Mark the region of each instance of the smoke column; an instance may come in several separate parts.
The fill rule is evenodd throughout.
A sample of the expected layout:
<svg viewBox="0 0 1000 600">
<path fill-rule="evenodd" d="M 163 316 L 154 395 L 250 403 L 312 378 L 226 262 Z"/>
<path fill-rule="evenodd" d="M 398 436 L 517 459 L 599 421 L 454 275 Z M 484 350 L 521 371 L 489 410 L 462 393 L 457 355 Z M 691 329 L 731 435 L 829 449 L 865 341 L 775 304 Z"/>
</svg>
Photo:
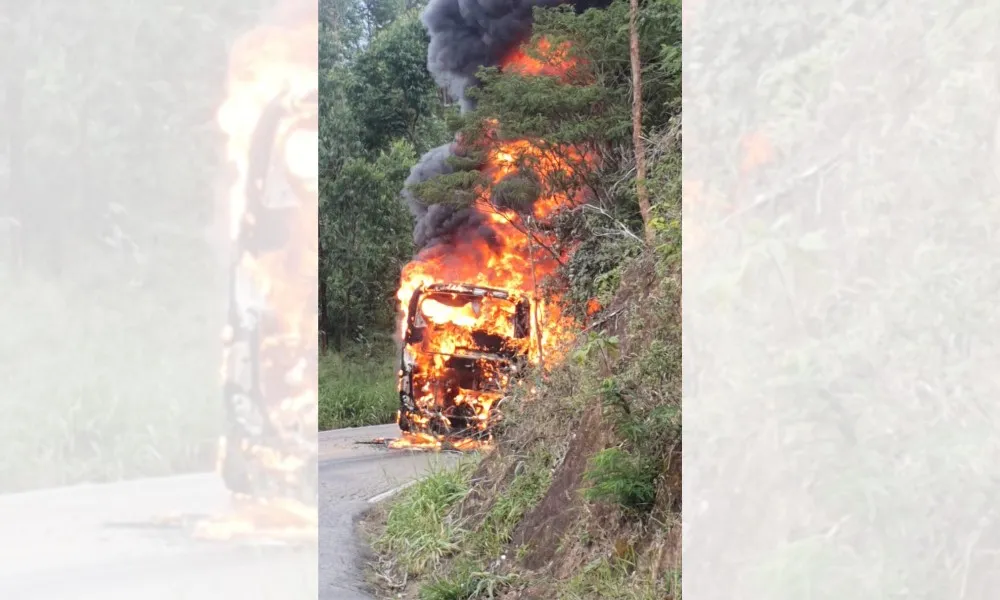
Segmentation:
<svg viewBox="0 0 1000 600">
<path fill-rule="evenodd" d="M 496 66 L 511 50 L 530 37 L 533 7 L 550 7 L 568 3 L 580 12 L 590 8 L 606 6 L 610 0 L 581 0 L 574 2 L 559 0 L 431 0 L 420 17 L 429 34 L 428 69 L 437 83 L 459 102 L 463 113 L 473 109 L 475 104 L 467 97 L 467 91 L 476 84 L 475 74 L 481 67 Z M 448 143 L 425 153 L 406 179 L 402 195 L 415 219 L 414 241 L 418 251 L 444 243 L 458 235 L 489 238 L 491 231 L 484 223 L 481 215 L 474 209 L 441 205 L 425 206 L 408 190 L 410 186 L 452 171 L 447 159 L 455 152 L 455 143 Z"/>
</svg>

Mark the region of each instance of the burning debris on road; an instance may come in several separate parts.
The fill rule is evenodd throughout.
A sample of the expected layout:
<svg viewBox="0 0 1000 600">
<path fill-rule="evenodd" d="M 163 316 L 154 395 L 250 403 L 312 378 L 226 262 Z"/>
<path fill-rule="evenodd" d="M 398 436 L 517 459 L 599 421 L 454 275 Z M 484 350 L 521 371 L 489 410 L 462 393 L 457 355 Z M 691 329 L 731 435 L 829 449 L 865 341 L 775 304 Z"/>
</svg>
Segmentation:
<svg viewBox="0 0 1000 600">
<path fill-rule="evenodd" d="M 562 309 L 560 298 L 541 292 L 542 281 L 555 274 L 570 252 L 559 247 L 544 225 L 560 212 L 583 204 L 583 190 L 568 190 L 552 184 L 552 180 L 572 178 L 580 169 L 593 169 L 596 158 L 577 148 L 554 147 L 541 140 L 509 139 L 487 134 L 485 158 L 478 170 L 491 182 L 470 205 L 424 204 L 412 187 L 453 171 L 450 158 L 462 150 L 460 139 L 427 152 L 409 174 L 402 194 L 416 220 L 414 240 L 419 252 L 403 270 L 397 297 L 401 314 L 399 332 L 402 344 L 399 377 L 400 408 L 397 419 L 403 435 L 392 447 L 477 447 L 488 440 L 509 385 L 528 367 L 554 360 L 573 329 L 573 321 Z M 541 39 L 537 45 L 541 60 L 520 50 L 530 33 L 532 10 L 534 6 L 555 6 L 562 1 L 432 0 L 421 18 L 430 35 L 428 67 L 437 82 L 459 102 L 464 113 L 475 108 L 466 91 L 476 84 L 475 73 L 480 67 L 493 66 L 525 76 L 563 77 L 576 67 L 565 44 L 556 47 Z M 607 2 L 576 2 L 579 11 Z M 501 133 L 503 124 L 493 122 L 492 129 Z"/>
</svg>

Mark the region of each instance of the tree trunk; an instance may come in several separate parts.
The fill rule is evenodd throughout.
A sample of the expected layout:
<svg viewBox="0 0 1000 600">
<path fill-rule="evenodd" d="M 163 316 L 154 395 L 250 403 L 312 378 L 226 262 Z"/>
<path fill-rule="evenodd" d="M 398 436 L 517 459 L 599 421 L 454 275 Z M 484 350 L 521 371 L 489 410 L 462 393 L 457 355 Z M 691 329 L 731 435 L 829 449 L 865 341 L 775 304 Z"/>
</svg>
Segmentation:
<svg viewBox="0 0 1000 600">
<path fill-rule="evenodd" d="M 646 185 L 646 166 L 644 142 L 642 136 L 642 89 L 641 66 L 639 48 L 638 15 L 639 11 L 638 0 L 630 0 L 630 17 L 629 21 L 630 39 L 630 53 L 632 76 L 633 97 L 632 110 L 633 142 L 636 164 L 636 186 L 638 203 L 644 226 L 645 241 L 651 245 L 654 241 L 654 232 L 652 228 L 652 220 L 651 209 L 648 192 Z"/>
<path fill-rule="evenodd" d="M 534 238 L 529 232 L 528 236 L 531 273 L 533 290 L 532 295 L 533 295 L 530 308 L 536 335 L 539 355 L 539 368 L 544 372 L 545 362 L 544 351 L 542 338 L 543 332 L 539 318 L 538 312 L 541 306 L 541 296 L 539 293 L 535 267 L 535 255 Z"/>
</svg>

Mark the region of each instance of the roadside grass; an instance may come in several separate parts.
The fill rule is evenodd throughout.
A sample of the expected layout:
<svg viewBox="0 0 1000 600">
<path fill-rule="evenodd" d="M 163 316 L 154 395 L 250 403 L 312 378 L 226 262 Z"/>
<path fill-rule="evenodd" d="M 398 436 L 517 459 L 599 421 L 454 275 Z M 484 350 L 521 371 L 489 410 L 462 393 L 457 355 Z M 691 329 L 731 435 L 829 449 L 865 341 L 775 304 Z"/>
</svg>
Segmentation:
<svg viewBox="0 0 1000 600">
<path fill-rule="evenodd" d="M 554 457 L 543 448 L 535 451 L 528 457 L 514 462 L 515 475 L 508 486 L 501 490 L 490 507 L 479 527 L 468 535 L 464 545 L 471 551 L 487 560 L 495 560 L 501 557 L 511 540 L 514 531 L 528 511 L 534 508 L 548 490 L 552 480 L 552 469 Z"/>
<path fill-rule="evenodd" d="M 407 579 L 419 577 L 431 573 L 440 566 L 442 560 L 459 549 L 459 541 L 465 532 L 461 520 L 450 513 L 452 509 L 470 493 L 472 474 L 478 463 L 478 456 L 463 457 L 454 467 L 435 469 L 424 479 L 404 492 L 390 504 L 384 530 L 373 543 L 374 549 L 384 556 L 392 556 L 394 570 L 398 571 Z"/>
<path fill-rule="evenodd" d="M 192 259 L 182 271 L 160 275 L 167 283 L 132 289 L 120 283 L 112 265 L 92 268 L 88 273 L 69 273 L 59 280 L 37 276 L 25 269 L 17 278 L 0 273 L 0 328 L 4 332 L 0 347 L 0 407 L 5 417 L 0 423 L 0 493 L 83 483 L 95 483 L 211 470 L 224 420 L 219 374 L 222 319 L 215 309 L 226 290 L 207 273 L 191 268 Z"/>
<path fill-rule="evenodd" d="M 418 596 L 420 600 L 467 600 L 475 598 L 479 598 L 491 600 L 499 596 L 502 591 L 508 588 L 516 582 L 517 578 L 510 574 L 503 575 L 490 570 L 480 569 L 474 560 L 462 559 L 454 565 L 445 576 L 436 577 L 421 587 Z"/>
<path fill-rule="evenodd" d="M 631 560 L 614 557 L 604 557 L 589 564 L 566 583 L 557 600 L 588 600 L 599 597 L 603 600 L 662 600 L 662 588 L 645 578 L 635 576 L 635 564 Z M 680 600 L 680 573 L 671 573 L 664 576 L 668 578 L 665 585 L 670 598 Z"/>
<path fill-rule="evenodd" d="M 384 528 L 375 538 L 372 545 L 381 558 L 382 580 L 393 582 L 395 587 L 404 587 L 407 582 L 419 581 L 418 596 L 421 600 L 468 600 L 474 598 L 494 598 L 518 582 L 518 576 L 507 569 L 515 557 L 506 557 L 504 553 L 516 528 L 526 513 L 533 508 L 549 488 L 553 458 L 547 451 L 536 451 L 528 456 L 510 460 L 508 464 L 513 475 L 508 484 L 498 491 L 492 503 L 481 511 L 467 511 L 464 502 L 477 484 L 472 477 L 479 462 L 479 457 L 468 456 L 453 467 L 437 471 L 387 505 Z"/>
<path fill-rule="evenodd" d="M 362 352 L 352 349 L 341 353 L 327 352 L 320 358 L 318 387 L 319 401 L 319 429 L 324 430 L 382 424 L 394 422 L 398 406 L 398 398 L 396 376 L 396 357 L 390 348 L 379 347 L 376 351 Z"/>
</svg>

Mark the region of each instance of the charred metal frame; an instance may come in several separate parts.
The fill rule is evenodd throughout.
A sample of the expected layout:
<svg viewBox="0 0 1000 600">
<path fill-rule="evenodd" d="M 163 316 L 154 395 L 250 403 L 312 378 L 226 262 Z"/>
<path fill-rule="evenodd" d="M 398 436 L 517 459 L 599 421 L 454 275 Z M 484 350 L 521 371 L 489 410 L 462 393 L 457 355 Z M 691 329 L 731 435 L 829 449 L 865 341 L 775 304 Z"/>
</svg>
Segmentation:
<svg viewBox="0 0 1000 600">
<path fill-rule="evenodd" d="M 224 337 L 225 355 L 223 394 L 226 422 L 226 433 L 220 461 L 220 470 L 226 486 L 233 492 L 261 498 L 288 496 L 315 504 L 316 472 L 314 437 L 300 427 L 274 422 L 270 416 L 277 403 L 301 390 L 308 380 L 298 383 L 283 382 L 283 375 L 300 361 L 315 360 L 304 355 L 305 347 L 270 349 L 266 360 L 262 360 L 262 341 L 277 330 L 278 318 L 254 284 L 250 273 L 245 271 L 244 256 L 258 258 L 271 253 L 293 250 L 292 246 L 300 242 L 295 237 L 293 227 L 304 211 L 316 208 L 308 205 L 308 199 L 315 195 L 299 186 L 283 162 L 279 151 L 287 135 L 316 120 L 318 112 L 316 92 L 297 97 L 286 90 L 276 96 L 263 111 L 255 127 L 249 151 L 249 166 L 245 191 L 246 204 L 234 246 L 230 272 L 227 329 Z M 262 450 L 281 459 L 292 457 L 303 464 L 297 469 L 269 469 L 256 453 Z"/>
<path fill-rule="evenodd" d="M 399 426 L 403 432 L 428 433 L 454 438 L 481 437 L 489 433 L 469 424 L 471 415 L 445 415 L 440 413 L 428 414 L 417 405 L 414 391 L 415 361 L 407 359 L 411 345 L 421 343 L 427 327 L 419 313 L 420 302 L 424 297 L 441 294 L 452 294 L 459 297 L 476 298 L 492 298 L 500 300 L 514 300 L 513 295 L 508 291 L 496 288 L 459 284 L 432 284 L 414 291 L 408 304 L 407 319 L 401 350 L 399 368 L 399 393 L 400 397 Z M 484 345 L 493 345 L 490 352 L 473 349 L 463 349 L 453 354 L 446 355 L 453 369 L 466 375 L 459 387 L 484 391 L 499 384 L 484 375 L 483 362 L 494 364 L 498 372 L 510 376 L 516 376 L 526 363 L 527 356 L 521 352 L 515 352 L 506 347 L 503 338 L 483 333 Z M 514 339 L 524 339 L 531 335 L 531 314 L 533 307 L 529 297 L 518 299 L 515 306 Z M 417 423 L 416 415 L 426 418 L 430 427 L 429 431 L 420 428 Z M 490 409 L 495 412 L 499 407 L 499 401 Z"/>
</svg>

